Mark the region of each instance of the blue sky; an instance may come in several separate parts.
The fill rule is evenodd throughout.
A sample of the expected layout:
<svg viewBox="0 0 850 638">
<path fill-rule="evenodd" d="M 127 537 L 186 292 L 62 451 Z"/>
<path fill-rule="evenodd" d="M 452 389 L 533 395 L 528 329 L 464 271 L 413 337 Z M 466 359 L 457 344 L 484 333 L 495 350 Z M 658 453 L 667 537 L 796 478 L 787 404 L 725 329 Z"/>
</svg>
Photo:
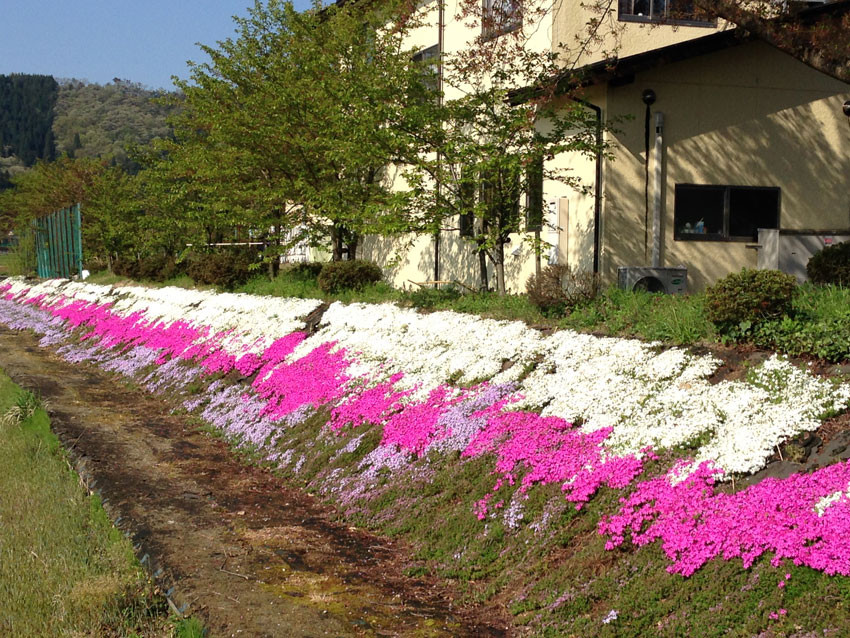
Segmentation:
<svg viewBox="0 0 850 638">
<path fill-rule="evenodd" d="M 32 73 L 82 79 L 104 84 L 116 77 L 142 83 L 152 88 L 172 88 L 171 76 L 188 77 L 187 59 L 199 62 L 207 60 L 196 43 L 210 45 L 234 35 L 233 15 L 245 16 L 254 0 L 0 0 L 0 75 L 14 73 Z M 298 9 L 309 7 L 309 0 L 295 0 Z"/>
</svg>

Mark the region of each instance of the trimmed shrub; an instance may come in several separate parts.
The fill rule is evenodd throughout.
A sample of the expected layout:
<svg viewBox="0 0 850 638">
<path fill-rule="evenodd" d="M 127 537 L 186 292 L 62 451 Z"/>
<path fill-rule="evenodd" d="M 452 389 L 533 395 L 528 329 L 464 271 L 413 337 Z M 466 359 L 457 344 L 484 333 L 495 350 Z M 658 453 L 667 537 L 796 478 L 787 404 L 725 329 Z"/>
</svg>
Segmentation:
<svg viewBox="0 0 850 638">
<path fill-rule="evenodd" d="M 706 316 L 716 327 L 720 333 L 737 339 L 745 336 L 751 327 L 763 321 L 787 316 L 790 312 L 797 285 L 795 276 L 775 270 L 754 270 L 746 268 L 737 273 L 732 273 L 708 288 L 705 294 Z"/>
<path fill-rule="evenodd" d="M 381 269 L 376 263 L 362 260 L 328 262 L 324 264 L 317 278 L 317 284 L 324 293 L 332 293 L 352 289 L 359 290 L 370 284 L 377 283 L 383 279 L 383 273 Z"/>
<path fill-rule="evenodd" d="M 598 295 L 599 287 L 598 277 L 592 273 L 586 272 L 573 272 L 568 265 L 554 264 L 546 266 L 539 274 L 532 275 L 527 281 L 526 288 L 529 300 L 536 307 L 546 316 L 557 316 L 593 300 Z"/>
<path fill-rule="evenodd" d="M 850 285 L 850 242 L 845 242 L 825 247 L 811 257 L 807 264 L 806 268 L 809 279 L 816 284 L 834 284 L 844 286 Z"/>
<path fill-rule="evenodd" d="M 163 282 L 176 276 L 180 273 L 180 269 L 173 256 L 159 255 L 146 257 L 140 260 L 137 265 L 137 274 L 139 278 L 159 282 Z"/>
<path fill-rule="evenodd" d="M 254 254 L 244 250 L 229 251 L 206 253 L 192 253 L 187 260 L 187 274 L 197 283 L 218 286 L 227 290 L 231 290 L 247 281 L 251 275 L 250 267 L 254 260 Z"/>
<path fill-rule="evenodd" d="M 154 255 L 136 259 L 130 259 L 123 257 L 116 258 L 113 262 L 113 272 L 118 275 L 137 280 L 144 280 L 162 282 L 172 278 L 182 273 L 183 269 L 172 256 L 160 255 Z"/>
<path fill-rule="evenodd" d="M 282 266 L 280 274 L 299 281 L 316 279 L 325 264 L 324 262 L 296 262 L 288 264 Z"/>
</svg>

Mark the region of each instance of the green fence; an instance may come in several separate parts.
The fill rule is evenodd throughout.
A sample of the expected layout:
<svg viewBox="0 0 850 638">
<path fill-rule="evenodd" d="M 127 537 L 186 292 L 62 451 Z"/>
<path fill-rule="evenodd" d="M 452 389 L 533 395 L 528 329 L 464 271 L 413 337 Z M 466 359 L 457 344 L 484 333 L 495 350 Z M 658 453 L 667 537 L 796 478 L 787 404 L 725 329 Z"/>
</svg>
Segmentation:
<svg viewBox="0 0 850 638">
<path fill-rule="evenodd" d="M 82 249 L 80 204 L 58 211 L 32 221 L 35 235 L 37 260 L 37 275 L 42 278 L 69 278 L 74 275 L 82 275 Z"/>
</svg>

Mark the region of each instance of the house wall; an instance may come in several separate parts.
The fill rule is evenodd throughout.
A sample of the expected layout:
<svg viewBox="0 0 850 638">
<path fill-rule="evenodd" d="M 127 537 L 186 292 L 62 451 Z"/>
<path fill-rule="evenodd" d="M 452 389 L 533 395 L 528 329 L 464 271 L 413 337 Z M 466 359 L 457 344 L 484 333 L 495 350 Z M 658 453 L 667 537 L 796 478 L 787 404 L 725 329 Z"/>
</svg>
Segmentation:
<svg viewBox="0 0 850 638">
<path fill-rule="evenodd" d="M 621 58 L 700 37 L 728 28 L 728 24 L 721 20 L 710 26 L 693 26 L 628 22 L 618 20 L 618 2 L 603 2 L 604 10 L 594 6 L 595 2 L 578 2 L 574 0 L 556 0 L 553 9 L 552 43 L 558 51 L 565 65 L 574 68 L 613 57 Z"/>
<path fill-rule="evenodd" d="M 608 118 L 633 117 L 618 124 L 619 132 L 611 135 L 613 160 L 606 165 L 602 266 L 605 277 L 613 282 L 618 266 L 649 264 L 644 248 L 644 109 L 640 92 L 651 87 L 658 94 L 653 110 L 665 113 L 665 158 L 663 178 L 662 266 L 687 265 L 690 290 L 699 290 L 732 271 L 757 266 L 757 253 L 744 242 L 675 241 L 673 234 L 674 192 L 676 183 L 764 186 L 781 187 L 780 227 L 784 229 L 850 229 L 850 126 L 840 107 L 850 96 L 850 86 L 815 71 L 767 45 L 754 42 L 640 73 L 632 84 L 607 90 Z"/>
<path fill-rule="evenodd" d="M 553 258 L 557 263 L 568 264 L 576 271 L 592 271 L 593 251 L 596 163 L 595 158 L 573 153 L 560 155 L 546 163 L 547 170 L 577 178 L 578 184 L 574 187 L 555 179 L 544 180 L 544 200 L 549 206 L 541 239 L 557 247 Z M 358 257 L 375 261 L 383 266 L 389 282 L 397 288 L 410 288 L 414 283 L 434 280 L 435 245 L 433 236 L 407 236 L 392 238 L 373 236 L 364 238 Z M 461 282 L 477 289 L 480 280 L 478 259 L 473 244 L 460 236 L 457 230 L 452 229 L 440 233 L 440 280 Z M 511 241 L 505 248 L 506 257 L 505 264 L 506 288 L 513 293 L 524 293 L 527 280 L 536 270 L 536 260 L 533 248 L 534 233 L 518 233 L 511 236 Z M 581 96 L 591 103 L 603 105 L 603 113 L 606 97 L 605 86 L 589 87 Z M 495 285 L 492 263 L 487 265 L 491 288 Z M 550 261 L 548 249 L 541 257 L 541 263 L 544 267 Z M 544 130 L 547 124 L 543 122 L 538 125 Z M 395 185 L 403 184 L 399 178 Z"/>
<path fill-rule="evenodd" d="M 435 241 L 432 236 L 406 236 L 392 238 L 372 236 L 365 237 L 357 257 L 373 260 L 382 265 L 389 282 L 397 287 L 410 288 L 412 283 L 434 280 Z M 440 280 L 456 280 L 476 288 L 480 280 L 478 260 L 473 244 L 460 237 L 457 230 L 445 230 L 439 238 Z M 512 236 L 511 243 L 506 246 L 506 286 L 510 292 L 524 292 L 527 279 L 535 270 L 535 256 L 529 236 L 523 233 Z M 456 0 L 448 0 L 444 6 L 444 53 L 448 56 L 467 48 L 480 31 L 480 25 L 470 25 L 470 19 L 459 17 L 460 3 Z M 420 7 L 421 25 L 412 31 L 407 41 L 409 47 L 414 50 L 421 50 L 438 43 L 438 0 L 433 0 Z M 552 13 L 547 13 L 536 25 L 526 25 L 527 47 L 538 52 L 552 50 Z M 394 189 L 403 189 L 407 186 L 397 167 L 390 170 L 388 178 Z M 565 190 L 555 183 L 546 183 L 544 187 L 544 197 L 565 196 Z M 445 99 L 457 98 L 464 88 L 444 84 Z M 583 166 L 583 158 L 562 158 L 561 164 Z M 495 284 L 492 264 L 488 264 L 490 286 Z M 573 241 L 573 250 L 584 252 L 579 242 Z M 575 224 L 579 224 L 580 218 L 576 213 Z"/>
</svg>

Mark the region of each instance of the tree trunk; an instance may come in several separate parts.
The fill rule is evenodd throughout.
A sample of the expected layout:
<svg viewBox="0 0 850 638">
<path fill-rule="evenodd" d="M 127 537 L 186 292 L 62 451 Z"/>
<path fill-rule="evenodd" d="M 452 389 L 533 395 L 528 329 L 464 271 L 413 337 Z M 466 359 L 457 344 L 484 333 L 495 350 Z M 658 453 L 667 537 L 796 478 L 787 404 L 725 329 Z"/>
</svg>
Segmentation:
<svg viewBox="0 0 850 638">
<path fill-rule="evenodd" d="M 351 237 L 347 243 L 347 259 L 352 260 L 356 259 L 356 254 L 357 248 L 359 244 L 359 238 L 356 233 L 352 233 Z"/>
<path fill-rule="evenodd" d="M 483 247 L 479 244 L 478 252 L 480 276 L 480 280 L 479 289 L 481 292 L 485 292 L 489 290 L 489 286 L 487 264 L 487 259 L 486 252 Z"/>
<path fill-rule="evenodd" d="M 343 252 L 343 243 L 342 232 L 340 228 L 337 224 L 334 224 L 331 229 L 332 255 L 332 261 L 341 261 Z"/>
<path fill-rule="evenodd" d="M 494 261 L 497 291 L 500 296 L 504 296 L 506 292 L 504 264 L 505 253 L 504 248 L 505 244 L 500 242 L 494 249 Z"/>
</svg>

